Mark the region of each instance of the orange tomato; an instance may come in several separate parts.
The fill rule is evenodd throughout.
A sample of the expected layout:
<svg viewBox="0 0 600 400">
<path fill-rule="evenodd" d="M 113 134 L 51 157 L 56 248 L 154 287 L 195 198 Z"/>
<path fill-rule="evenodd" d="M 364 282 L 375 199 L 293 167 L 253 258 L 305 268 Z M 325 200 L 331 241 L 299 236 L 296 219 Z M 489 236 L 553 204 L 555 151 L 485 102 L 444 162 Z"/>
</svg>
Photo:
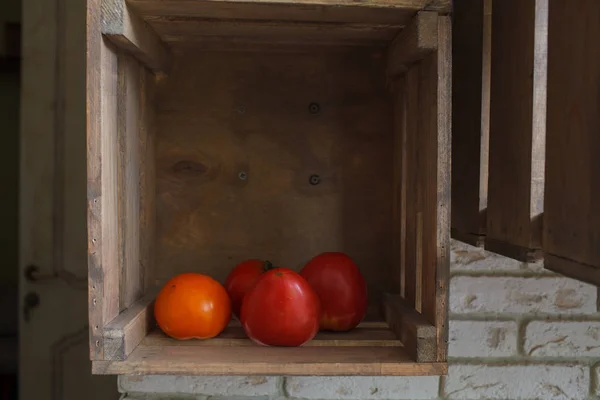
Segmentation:
<svg viewBox="0 0 600 400">
<path fill-rule="evenodd" d="M 159 293 L 155 301 L 154 312 L 156 321 L 165 334 L 180 340 L 193 339 L 207 339 L 217 336 L 229 323 L 231 316 L 231 301 L 224 287 L 211 277 L 197 273 L 184 273 L 174 277 L 166 283 Z"/>
</svg>

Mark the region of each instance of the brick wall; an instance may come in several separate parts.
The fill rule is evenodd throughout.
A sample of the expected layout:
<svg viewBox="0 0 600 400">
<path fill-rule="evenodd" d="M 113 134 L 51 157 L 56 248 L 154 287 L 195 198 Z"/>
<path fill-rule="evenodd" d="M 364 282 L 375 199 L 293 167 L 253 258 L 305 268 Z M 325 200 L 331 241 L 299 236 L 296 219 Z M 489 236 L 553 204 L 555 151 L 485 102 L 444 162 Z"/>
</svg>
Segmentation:
<svg viewBox="0 0 600 400">
<path fill-rule="evenodd" d="M 447 377 L 257 377 L 122 377 L 118 383 L 126 399 L 155 399 L 192 398 L 216 400 L 225 399 L 249 399 L 282 400 L 286 398 L 309 399 L 453 399 L 461 400 L 506 399 L 600 399 L 600 318 L 597 288 L 544 271 L 541 264 L 524 264 L 471 247 L 457 242 L 453 243 L 450 290 L 450 368 Z"/>
</svg>

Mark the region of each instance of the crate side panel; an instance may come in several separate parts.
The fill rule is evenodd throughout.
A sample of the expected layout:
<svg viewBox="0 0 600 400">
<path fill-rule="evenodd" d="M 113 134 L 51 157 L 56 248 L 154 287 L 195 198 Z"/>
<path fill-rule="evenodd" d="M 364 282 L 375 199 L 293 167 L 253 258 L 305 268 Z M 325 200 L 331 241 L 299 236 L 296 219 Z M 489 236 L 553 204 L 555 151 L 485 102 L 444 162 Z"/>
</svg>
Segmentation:
<svg viewBox="0 0 600 400">
<path fill-rule="evenodd" d="M 453 89 L 452 124 L 453 128 L 452 141 L 452 231 L 454 237 L 472 244 L 478 244 L 485 232 L 485 214 L 487 207 L 489 124 L 489 96 L 491 33 L 491 0 L 462 0 L 455 4 L 453 14 Z"/>
<path fill-rule="evenodd" d="M 103 359 L 103 343 L 102 332 L 105 325 L 119 314 L 119 287 L 118 236 L 117 163 L 118 154 L 117 145 L 117 53 L 101 36 L 99 28 L 99 14 L 96 2 L 88 2 L 88 17 L 87 90 L 87 165 L 88 185 L 87 189 L 88 205 L 88 259 L 89 283 L 88 292 L 90 336 L 90 357 L 97 360 Z"/>
<path fill-rule="evenodd" d="M 159 284 L 180 271 L 202 271 L 222 281 L 235 264 L 249 257 L 269 259 L 278 265 L 299 269 L 313 256 L 323 251 L 345 251 L 357 261 L 368 282 L 374 313 L 381 293 L 391 288 L 393 139 L 391 103 L 385 85 L 384 60 L 380 53 L 365 52 L 318 54 L 203 53 L 201 57 L 194 51 L 177 55 L 171 76 L 161 85 L 158 98 L 157 143 L 157 262 L 154 279 Z M 310 184 L 310 175 L 319 175 L 319 184 Z"/>
<path fill-rule="evenodd" d="M 548 30 L 548 113 L 544 231 L 543 247 L 546 254 L 545 268 L 600 286 L 600 192 L 598 184 L 600 180 L 600 166 L 597 159 L 600 154 L 600 90 L 600 51 L 593 38 L 600 37 L 600 3 L 593 0 L 560 1 L 554 0 L 550 2 Z"/>
<path fill-rule="evenodd" d="M 543 212 L 545 117 L 545 50 L 542 41 L 547 21 L 543 17 L 543 6 L 547 7 L 547 0 L 508 0 L 494 2 L 492 17 L 492 66 L 491 75 L 490 154 L 486 246 L 489 250 L 513 258 L 528 261 L 538 257 L 541 244 L 541 216 Z"/>
</svg>

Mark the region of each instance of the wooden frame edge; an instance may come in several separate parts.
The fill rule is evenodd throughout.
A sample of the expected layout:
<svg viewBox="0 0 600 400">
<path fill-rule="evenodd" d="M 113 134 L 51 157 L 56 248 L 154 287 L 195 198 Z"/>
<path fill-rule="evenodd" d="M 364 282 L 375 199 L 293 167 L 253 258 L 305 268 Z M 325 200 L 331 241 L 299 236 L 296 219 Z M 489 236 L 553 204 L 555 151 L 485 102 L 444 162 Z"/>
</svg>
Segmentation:
<svg viewBox="0 0 600 400">
<path fill-rule="evenodd" d="M 546 253 L 544 256 L 544 268 L 549 270 L 571 278 L 599 286 L 600 286 L 600 271 L 597 267 L 566 258 L 551 254 Z"/>
<path fill-rule="evenodd" d="M 154 322 L 153 313 L 153 304 L 158 290 L 152 290 L 126 310 L 122 312 L 108 324 L 104 328 L 103 332 L 104 344 L 104 360 L 125 360 L 144 338 L 152 328 Z"/>
<path fill-rule="evenodd" d="M 395 332 L 404 345 L 406 351 L 417 363 L 427 363 L 437 361 L 437 343 L 436 328 L 427 321 L 424 317 L 411 307 L 402 299 L 400 295 L 384 294 L 383 306 L 385 318 L 391 330 Z"/>
<path fill-rule="evenodd" d="M 101 0 L 101 13 L 102 19 L 101 24 L 102 34 L 105 36 L 119 48 L 131 54 L 143 64 L 156 73 L 163 73 L 168 75 L 171 67 L 172 59 L 170 51 L 160 38 L 146 22 L 129 10 L 125 0 Z"/>
<path fill-rule="evenodd" d="M 387 74 L 389 78 L 407 71 L 409 65 L 423 59 L 428 55 L 436 51 L 438 47 L 438 16 L 437 12 L 429 11 L 421 11 L 411 21 L 396 37 L 388 47 L 387 58 Z"/>
<path fill-rule="evenodd" d="M 217 364 L 207 368 L 197 369 L 197 364 L 183 363 L 172 364 L 167 367 L 160 361 L 138 361 L 134 362 L 122 361 L 92 361 L 92 373 L 96 375 L 174 375 L 197 376 L 263 376 L 267 375 L 290 376 L 435 376 L 446 375 L 448 371 L 448 365 L 444 362 L 418 363 L 401 363 L 399 368 L 397 364 L 380 364 L 377 368 L 369 364 L 352 364 L 352 372 L 346 371 L 337 363 L 318 363 L 320 362 L 298 364 L 282 362 L 278 364 L 264 364 L 258 368 L 254 367 L 250 372 L 243 362 L 235 365 L 229 364 Z"/>
<path fill-rule="evenodd" d="M 544 256 L 542 249 L 530 248 L 519 246 L 508 242 L 486 237 L 484 246 L 485 250 L 494 253 L 501 255 L 520 261 L 529 263 L 541 260 Z"/>
</svg>

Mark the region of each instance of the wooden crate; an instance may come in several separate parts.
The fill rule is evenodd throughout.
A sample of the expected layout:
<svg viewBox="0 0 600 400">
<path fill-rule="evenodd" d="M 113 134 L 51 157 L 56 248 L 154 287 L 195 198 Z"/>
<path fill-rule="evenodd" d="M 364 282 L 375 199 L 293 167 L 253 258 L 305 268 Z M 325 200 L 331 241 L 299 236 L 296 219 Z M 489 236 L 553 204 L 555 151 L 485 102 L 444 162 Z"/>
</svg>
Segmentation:
<svg viewBox="0 0 600 400">
<path fill-rule="evenodd" d="M 447 285 L 449 264 L 451 47 L 450 0 L 292 0 L 232 1 L 88 0 L 87 114 L 90 354 L 96 374 L 270 375 L 439 375 L 447 372 Z M 204 272 L 222 282 L 238 261 L 256 256 L 296 270 L 319 251 L 344 251 L 356 260 L 367 280 L 370 302 L 366 320 L 350 333 L 322 333 L 300 348 L 265 348 L 253 344 L 234 321 L 219 337 L 210 340 L 176 341 L 161 334 L 153 320 L 152 307 L 157 288 L 174 275 L 185 271 Z"/>
<path fill-rule="evenodd" d="M 453 154 L 452 230 L 454 238 L 474 244 L 485 242 L 486 249 L 508 257 L 527 262 L 543 259 L 545 269 L 598 286 L 600 282 L 600 195 L 598 183 L 600 179 L 600 113 L 600 51 L 595 39 L 600 35 L 600 2 L 596 0 L 492 0 L 490 21 L 481 11 L 487 5 L 469 0 L 454 0 L 455 41 L 455 80 Z M 481 40 L 482 28 L 491 21 L 491 71 L 487 89 L 483 83 L 487 72 L 485 40 Z M 489 108 L 489 143 L 486 139 L 484 108 Z M 463 79 L 468 73 L 475 77 L 472 82 Z M 476 124 L 481 119 L 481 130 Z"/>
</svg>

